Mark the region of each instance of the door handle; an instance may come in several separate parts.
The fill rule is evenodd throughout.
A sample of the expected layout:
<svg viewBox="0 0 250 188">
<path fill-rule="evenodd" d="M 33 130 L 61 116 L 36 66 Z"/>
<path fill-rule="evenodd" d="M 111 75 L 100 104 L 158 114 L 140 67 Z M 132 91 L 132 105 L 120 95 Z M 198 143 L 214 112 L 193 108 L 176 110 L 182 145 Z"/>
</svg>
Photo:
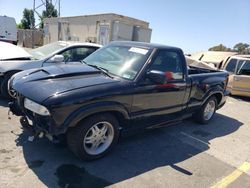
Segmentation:
<svg viewBox="0 0 250 188">
<path fill-rule="evenodd" d="M 234 81 L 239 81 L 242 80 L 238 77 L 234 77 Z"/>
</svg>

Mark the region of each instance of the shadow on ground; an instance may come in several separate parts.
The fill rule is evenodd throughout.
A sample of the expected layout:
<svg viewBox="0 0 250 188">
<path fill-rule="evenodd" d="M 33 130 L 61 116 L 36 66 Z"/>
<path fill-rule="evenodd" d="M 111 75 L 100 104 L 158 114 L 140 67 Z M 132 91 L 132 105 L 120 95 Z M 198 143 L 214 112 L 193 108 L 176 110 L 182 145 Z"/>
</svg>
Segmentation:
<svg viewBox="0 0 250 188">
<path fill-rule="evenodd" d="M 233 98 L 237 100 L 248 102 L 250 102 L 250 97 L 234 96 L 230 96 Z"/>
<path fill-rule="evenodd" d="M 84 162 L 80 161 L 69 152 L 66 147 L 55 146 L 44 139 L 36 140 L 33 142 L 28 142 L 26 133 L 22 133 L 16 141 L 17 146 L 22 147 L 25 159 L 29 167 L 46 186 L 51 187 L 102 187 L 126 180 L 152 170 L 159 167 L 168 166 L 190 177 L 194 173 L 179 167 L 175 164 L 181 162 L 209 149 L 209 141 L 215 138 L 225 136 L 238 130 L 242 123 L 229 117 L 223 115 L 217 114 L 212 122 L 207 125 L 198 125 L 189 120 L 187 120 L 177 125 L 152 130 L 122 139 L 115 149 L 104 158 L 90 162 Z M 195 145 L 188 144 L 184 139 L 191 139 L 186 136 L 190 135 L 204 141 L 202 142 L 195 142 Z"/>
</svg>

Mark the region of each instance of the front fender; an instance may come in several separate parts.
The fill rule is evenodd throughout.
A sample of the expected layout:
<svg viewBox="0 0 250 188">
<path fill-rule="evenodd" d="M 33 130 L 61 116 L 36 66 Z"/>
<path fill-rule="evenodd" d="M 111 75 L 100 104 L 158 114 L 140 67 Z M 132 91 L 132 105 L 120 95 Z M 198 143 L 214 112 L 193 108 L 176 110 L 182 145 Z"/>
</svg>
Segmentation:
<svg viewBox="0 0 250 188">
<path fill-rule="evenodd" d="M 63 124 L 63 128 L 65 128 L 65 130 L 69 127 L 73 127 L 77 125 L 80 121 L 89 116 L 97 113 L 106 112 L 117 112 L 121 114 L 125 119 L 130 119 L 129 113 L 127 109 L 121 104 L 116 102 L 111 102 L 107 101 L 109 102 L 99 102 L 85 106 L 82 107 L 78 109 L 69 115 Z"/>
</svg>

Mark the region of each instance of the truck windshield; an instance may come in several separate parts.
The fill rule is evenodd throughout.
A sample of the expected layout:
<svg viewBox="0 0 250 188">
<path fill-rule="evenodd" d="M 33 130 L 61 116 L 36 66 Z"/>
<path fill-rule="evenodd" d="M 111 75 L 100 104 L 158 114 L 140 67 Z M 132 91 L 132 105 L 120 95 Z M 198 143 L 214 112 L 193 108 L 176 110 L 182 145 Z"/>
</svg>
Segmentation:
<svg viewBox="0 0 250 188">
<path fill-rule="evenodd" d="M 146 61 L 150 54 L 150 50 L 149 49 L 130 46 L 121 46 L 111 45 L 102 48 L 98 50 L 86 58 L 85 58 L 83 62 L 89 65 L 93 65 L 102 68 L 106 70 L 113 75 L 121 77 L 125 79 L 132 80 L 134 79 Z"/>
<path fill-rule="evenodd" d="M 48 44 L 41 47 L 39 47 L 29 51 L 29 52 L 34 58 L 39 60 L 44 58 L 61 49 L 66 47 L 67 45 L 68 47 L 68 44 L 63 42 L 56 42 L 54 43 Z"/>
</svg>

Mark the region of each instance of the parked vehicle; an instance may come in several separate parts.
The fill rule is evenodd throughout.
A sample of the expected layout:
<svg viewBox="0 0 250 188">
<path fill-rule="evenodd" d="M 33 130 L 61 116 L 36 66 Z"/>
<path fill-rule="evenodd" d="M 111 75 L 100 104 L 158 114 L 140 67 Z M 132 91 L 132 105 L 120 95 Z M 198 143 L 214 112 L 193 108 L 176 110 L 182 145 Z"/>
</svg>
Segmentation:
<svg viewBox="0 0 250 188">
<path fill-rule="evenodd" d="M 200 68 L 202 68 L 212 70 L 217 70 L 217 69 L 213 64 L 209 64 L 199 60 L 193 59 L 193 58 L 189 56 L 185 56 L 188 67 L 189 66 Z"/>
<path fill-rule="evenodd" d="M 236 95 L 241 96 L 250 97 L 250 55 L 237 55 L 229 58 L 225 63 L 223 69 L 229 72 L 230 76 L 229 75 L 228 90 L 232 95 Z"/>
<path fill-rule="evenodd" d="M 117 142 L 120 135 L 135 131 L 136 129 L 157 127 L 181 120 L 192 115 L 199 123 L 208 123 L 212 118 L 216 110 L 225 105 L 227 93 L 226 88 L 228 77 L 228 73 L 224 71 L 209 70 L 190 67 L 187 66 L 182 50 L 178 48 L 154 44 L 131 42 L 114 42 L 109 45 L 100 49 L 86 58 L 81 65 L 70 64 L 61 66 L 53 66 L 30 70 L 18 73 L 11 78 L 9 87 L 17 92 L 17 99 L 9 105 L 12 113 L 21 117 L 21 123 L 23 127 L 29 130 L 35 135 L 45 135 L 53 141 L 59 135 L 66 134 L 69 149 L 77 156 L 84 160 L 91 160 L 101 157 L 111 150 Z"/>
<path fill-rule="evenodd" d="M 224 60 L 227 59 L 232 56 L 237 54 L 237 52 L 233 52 L 215 51 L 203 51 L 205 52 L 200 52 L 192 54 L 191 53 L 191 58 L 197 60 L 207 63 L 208 65 L 212 65 L 216 68 L 221 69 L 222 65 Z"/>
<path fill-rule="evenodd" d="M 0 62 L 3 61 L 7 61 L 24 60 L 30 60 L 32 56 L 26 51 L 22 48 L 18 46 L 14 45 L 13 44 L 0 41 Z"/>
<path fill-rule="evenodd" d="M 4 61 L 0 61 L 0 91 L 1 95 L 7 98 L 14 98 L 14 93 L 8 91 L 7 85 L 9 80 L 11 76 L 18 72 L 25 70 L 53 65 L 56 63 L 66 63 L 79 61 L 83 59 L 92 53 L 96 50 L 101 47 L 101 45 L 90 43 L 86 43 L 66 42 L 61 41 L 53 43 L 34 49 L 29 51 L 30 55 L 32 56 L 27 59 L 21 60 L 12 61 L 14 60 Z"/>
<path fill-rule="evenodd" d="M 17 43 L 17 30 L 15 18 L 6 16 L 0 16 L 0 41 L 8 42 L 16 45 Z"/>
</svg>

